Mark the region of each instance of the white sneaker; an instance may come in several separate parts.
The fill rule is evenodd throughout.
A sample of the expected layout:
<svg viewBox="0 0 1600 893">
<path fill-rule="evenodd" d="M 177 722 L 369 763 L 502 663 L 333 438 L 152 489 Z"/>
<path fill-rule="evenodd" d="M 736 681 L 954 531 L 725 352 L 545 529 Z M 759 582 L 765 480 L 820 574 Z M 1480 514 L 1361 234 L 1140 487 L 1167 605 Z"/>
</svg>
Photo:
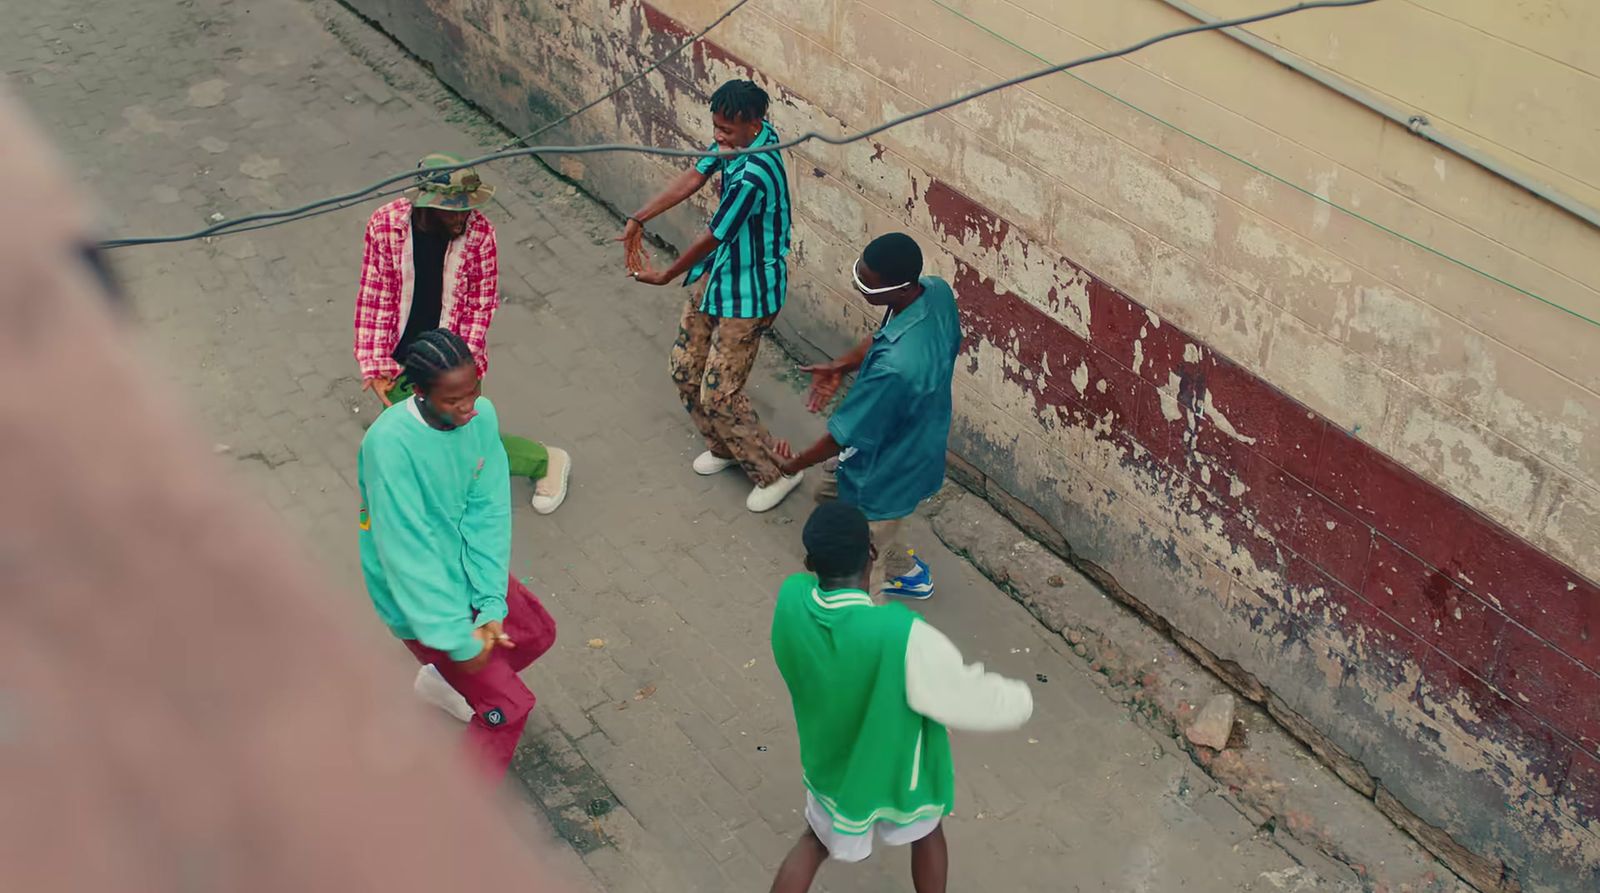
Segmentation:
<svg viewBox="0 0 1600 893">
<path fill-rule="evenodd" d="M 470 722 L 474 713 L 467 700 L 450 685 L 433 665 L 429 664 L 420 668 L 414 683 L 414 691 L 422 700 L 441 709 L 463 723 Z"/>
<path fill-rule="evenodd" d="M 696 473 L 705 476 L 715 475 L 737 464 L 737 459 L 720 457 L 708 450 L 697 456 L 693 462 L 693 468 Z"/>
<path fill-rule="evenodd" d="M 747 499 L 747 509 L 757 513 L 766 512 L 778 506 L 803 480 L 805 472 L 801 471 L 792 476 L 784 477 L 769 485 L 755 487 Z"/>
<path fill-rule="evenodd" d="M 571 468 L 571 458 L 567 452 L 559 448 L 547 447 L 548 459 L 547 472 L 544 477 L 535 482 L 535 491 L 530 504 L 536 512 L 543 515 L 551 514 L 560 507 L 567 495 Z"/>
</svg>

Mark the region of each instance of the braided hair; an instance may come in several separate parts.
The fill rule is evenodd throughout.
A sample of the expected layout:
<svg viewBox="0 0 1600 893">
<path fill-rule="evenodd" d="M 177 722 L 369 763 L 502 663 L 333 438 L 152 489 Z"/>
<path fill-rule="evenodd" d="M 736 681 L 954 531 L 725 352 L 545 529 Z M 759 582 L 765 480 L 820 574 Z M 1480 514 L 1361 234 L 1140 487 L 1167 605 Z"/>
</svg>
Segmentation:
<svg viewBox="0 0 1600 893">
<path fill-rule="evenodd" d="M 475 360 L 468 346 L 460 336 L 445 328 L 437 328 L 425 332 L 415 338 L 407 348 L 400 360 L 408 382 L 420 393 L 428 393 L 439 378 L 452 370 L 468 364 L 475 364 Z"/>
</svg>

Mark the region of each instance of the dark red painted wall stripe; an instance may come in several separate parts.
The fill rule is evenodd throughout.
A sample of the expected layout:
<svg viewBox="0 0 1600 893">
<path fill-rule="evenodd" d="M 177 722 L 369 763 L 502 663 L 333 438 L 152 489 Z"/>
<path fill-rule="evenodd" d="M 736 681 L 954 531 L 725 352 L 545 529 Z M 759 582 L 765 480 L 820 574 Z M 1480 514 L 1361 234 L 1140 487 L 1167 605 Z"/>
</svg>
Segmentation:
<svg viewBox="0 0 1600 893">
<path fill-rule="evenodd" d="M 1098 279 L 1090 285 L 1091 340 L 1086 341 L 963 261 L 953 276 L 968 333 L 1015 354 L 1006 376 L 1032 392 L 1041 422 L 1092 425 L 1110 411 L 1120 437 L 1144 447 L 1146 470 L 1168 479 L 1182 478 L 1211 497 L 1204 510 L 1220 512 L 1231 540 L 1303 593 L 1321 585 L 1345 626 L 1358 627 L 1412 661 L 1442 674 L 1433 694 L 1466 692 L 1515 739 L 1538 749 L 1526 756 L 1560 782 L 1572 742 L 1600 754 L 1600 627 L 1599 587 L 1166 321 L 1154 327 L 1143 307 Z M 952 237 L 994 243 L 998 233 L 1024 238 L 984 208 L 945 184 L 933 184 L 942 214 L 936 219 Z M 1156 387 L 1165 383 L 1176 375 L 1185 419 L 1170 422 L 1162 413 Z M 1208 394 L 1236 431 L 1256 440 L 1248 445 L 1218 429 L 1203 413 Z M 1107 391 L 1078 394 L 1069 377 L 1082 361 L 1090 368 L 1090 381 L 1107 380 Z M 1202 459 L 1238 477 L 1249 489 L 1232 498 L 1226 475 L 1213 472 L 1207 484 L 1196 474 Z M 1026 377 L 1047 367 L 1053 375 L 1035 389 Z M 1264 599 L 1293 612 L 1281 593 L 1260 593 Z M 1275 547 L 1250 532 L 1257 523 L 1276 538 Z M 1185 360 L 1186 343 L 1200 347 L 1199 359 Z M 1133 370 L 1134 341 L 1140 342 L 1141 368 Z"/>
<path fill-rule="evenodd" d="M 1259 594 L 1283 613 L 1283 627 L 1310 637 L 1323 610 L 1344 633 L 1359 637 L 1398 686 L 1402 661 L 1421 664 L 1425 677 L 1409 696 L 1426 712 L 1469 736 L 1494 735 L 1585 817 L 1600 813 L 1600 587 L 1165 321 L 1157 329 L 1137 302 L 1090 276 L 1091 338 L 1085 341 L 965 262 L 958 261 L 953 277 L 967 331 L 1014 353 L 1016 368 L 1005 373 L 1033 395 L 1040 425 L 1090 427 L 1110 412 L 1116 427 L 1103 437 L 1143 452 L 1129 457 L 1163 486 L 1203 491 L 1205 510 L 1220 516 L 1234 548 L 1248 550 L 1261 566 L 1276 570 L 1302 606 L 1295 608 L 1282 592 Z M 935 180 L 921 196 L 939 229 L 960 244 L 993 250 L 1003 242 L 1019 242 L 1024 253 L 1044 253 L 1004 219 L 947 184 Z M 707 78 L 709 59 L 752 72 L 751 66 L 711 42 L 701 41 L 692 61 L 671 71 L 672 88 L 693 90 Z M 688 32 L 646 3 L 639 41 L 675 41 Z M 1185 418 L 1174 423 L 1163 416 L 1157 388 L 1176 375 Z M 1253 444 L 1230 437 L 1201 412 L 1208 397 Z M 1069 376 L 1081 363 L 1108 387 L 1078 393 Z M 1196 472 L 1202 460 L 1239 478 L 1249 489 L 1233 497 L 1226 475 L 1212 474 L 1209 484 Z M 1064 284 L 1083 272 L 1064 260 L 1056 278 Z M 1302 601 L 1316 590 L 1322 599 L 1307 613 Z M 1140 342 L 1143 362 L 1133 369 L 1134 341 Z M 1185 359 L 1188 342 L 1200 348 L 1198 359 Z M 1505 784 L 1525 782 L 1506 769 Z M 1042 302 L 1061 300 L 1054 288 Z M 1453 709 L 1464 699 L 1469 714 Z"/>
</svg>

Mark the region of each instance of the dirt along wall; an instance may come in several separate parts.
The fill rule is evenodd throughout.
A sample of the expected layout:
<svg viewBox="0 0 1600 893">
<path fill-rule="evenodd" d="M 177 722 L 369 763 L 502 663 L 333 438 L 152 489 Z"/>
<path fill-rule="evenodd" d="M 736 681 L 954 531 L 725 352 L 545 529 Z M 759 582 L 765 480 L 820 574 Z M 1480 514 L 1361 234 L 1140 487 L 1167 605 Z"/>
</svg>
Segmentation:
<svg viewBox="0 0 1600 893">
<path fill-rule="evenodd" d="M 1478 878 L 1503 872 L 1527 889 L 1577 889 L 1595 881 L 1600 844 L 1600 401 L 1592 359 L 1600 338 L 1596 230 L 1223 37 L 1208 34 L 1000 95 L 850 146 L 804 145 L 790 155 L 796 218 L 787 334 L 834 353 L 870 328 L 847 271 L 871 234 L 906 229 L 923 243 L 931 269 L 956 285 L 968 338 L 957 381 L 958 416 L 952 448 L 1004 510 L 1165 621 L 1226 675 L 1320 747 L 1359 791 L 1454 838 Z M 702 43 L 621 96 L 543 138 L 542 142 L 620 141 L 691 147 L 708 141 L 707 92 L 727 77 L 754 77 L 772 91 L 780 133 L 849 131 L 1022 70 L 1192 22 L 1155 0 L 1106 5 L 1025 0 L 754 0 Z M 588 100 L 708 23 L 723 7 L 704 0 L 350 0 L 462 92 L 521 133 Z M 1290 46 L 1428 24 L 1432 53 L 1497 53 L 1534 85 L 1563 48 L 1600 20 L 1474 22 L 1500 13 L 1476 3 L 1449 19 L 1423 3 L 1321 16 L 1269 34 Z M 1428 104 L 1580 195 L 1590 195 L 1588 162 L 1437 91 L 1419 63 L 1378 89 Z M 632 154 L 550 159 L 552 165 L 625 212 L 658 188 L 679 164 Z M 651 228 L 683 246 L 703 221 L 704 200 Z M 1371 54 L 1356 54 L 1361 79 L 1374 80 Z M 1489 24 L 1510 35 L 1478 46 Z M 1582 78 L 1557 85 L 1584 100 Z M 1560 71 L 1594 64 L 1568 53 Z"/>
</svg>

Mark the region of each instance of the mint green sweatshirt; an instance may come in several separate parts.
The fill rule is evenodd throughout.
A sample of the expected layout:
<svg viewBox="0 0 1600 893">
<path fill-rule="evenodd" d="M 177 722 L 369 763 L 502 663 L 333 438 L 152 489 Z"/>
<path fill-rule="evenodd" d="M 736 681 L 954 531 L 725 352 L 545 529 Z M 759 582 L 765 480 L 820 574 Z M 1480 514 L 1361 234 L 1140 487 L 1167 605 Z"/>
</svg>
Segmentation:
<svg viewBox="0 0 1600 893">
<path fill-rule="evenodd" d="M 377 612 L 395 636 L 446 652 L 454 660 L 469 660 L 482 650 L 473 630 L 484 623 L 505 618 L 511 542 L 510 482 L 507 455 L 500 441 L 497 415 L 491 401 L 480 397 L 476 405 L 478 415 L 462 427 L 447 432 L 432 428 L 422 418 L 412 397 L 383 411 L 364 436 L 358 459 L 358 482 L 362 501 L 359 538 L 361 563 L 367 589 Z"/>
</svg>

